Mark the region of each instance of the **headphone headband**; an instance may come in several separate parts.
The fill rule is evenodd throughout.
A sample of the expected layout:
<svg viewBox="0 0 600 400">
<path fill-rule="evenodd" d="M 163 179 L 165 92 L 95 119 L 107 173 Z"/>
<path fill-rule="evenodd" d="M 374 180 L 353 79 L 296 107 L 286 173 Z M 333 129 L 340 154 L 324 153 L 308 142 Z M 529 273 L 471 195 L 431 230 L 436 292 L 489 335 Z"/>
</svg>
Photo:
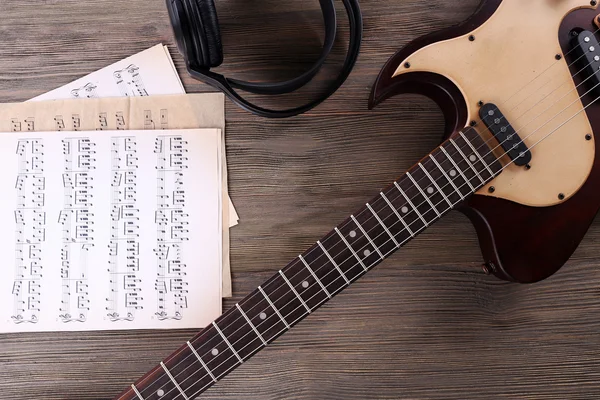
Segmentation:
<svg viewBox="0 0 600 400">
<path fill-rule="evenodd" d="M 260 107 L 248 101 L 239 94 L 236 89 L 258 94 L 271 95 L 277 95 L 292 92 L 302 87 L 312 80 L 323 66 L 333 47 L 337 32 L 337 18 L 333 0 L 320 0 L 325 26 L 325 37 L 322 52 L 316 63 L 308 70 L 298 77 L 284 82 L 268 83 L 256 83 L 227 78 L 220 74 L 210 71 L 210 65 L 206 62 L 215 49 L 211 49 L 212 53 L 208 49 L 211 40 L 217 40 L 220 47 L 220 36 L 217 38 L 205 36 L 209 27 L 218 32 L 209 32 L 215 36 L 219 35 L 215 9 L 213 15 L 214 21 L 205 22 L 200 15 L 193 20 L 188 17 L 203 10 L 195 9 L 199 3 L 189 3 L 198 1 L 205 9 L 208 5 L 200 2 L 207 0 L 166 0 L 179 50 L 186 60 L 187 69 L 191 76 L 212 86 L 222 91 L 235 103 L 244 109 L 260 116 L 271 118 L 285 118 L 305 113 L 323 102 L 339 89 L 348 77 L 356 62 L 359 53 L 362 36 L 362 14 L 357 0 L 342 0 L 349 18 L 350 34 L 349 46 L 344 64 L 338 76 L 320 97 L 303 106 L 286 110 L 272 110 Z M 213 61 L 213 65 L 220 64 Z"/>
</svg>

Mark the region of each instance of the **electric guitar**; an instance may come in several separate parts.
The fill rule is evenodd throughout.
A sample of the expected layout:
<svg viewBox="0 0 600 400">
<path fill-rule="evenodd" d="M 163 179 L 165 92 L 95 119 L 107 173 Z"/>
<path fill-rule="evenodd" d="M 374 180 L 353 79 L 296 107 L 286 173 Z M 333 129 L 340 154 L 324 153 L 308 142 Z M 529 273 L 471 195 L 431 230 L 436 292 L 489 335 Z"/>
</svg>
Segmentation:
<svg viewBox="0 0 600 400">
<path fill-rule="evenodd" d="M 395 94 L 422 93 L 437 101 L 446 118 L 446 141 L 337 227 L 136 382 L 116 398 L 122 400 L 193 399 L 339 293 L 454 208 L 465 213 L 474 222 L 488 271 L 504 280 L 529 284 L 550 277 L 568 260 L 581 241 L 600 207 L 600 164 L 596 156 L 599 146 L 594 134 L 600 131 L 600 51 L 597 1 L 584 0 L 485 0 L 473 16 L 460 25 L 413 41 L 389 60 L 376 80 L 370 101 L 371 108 Z"/>
</svg>

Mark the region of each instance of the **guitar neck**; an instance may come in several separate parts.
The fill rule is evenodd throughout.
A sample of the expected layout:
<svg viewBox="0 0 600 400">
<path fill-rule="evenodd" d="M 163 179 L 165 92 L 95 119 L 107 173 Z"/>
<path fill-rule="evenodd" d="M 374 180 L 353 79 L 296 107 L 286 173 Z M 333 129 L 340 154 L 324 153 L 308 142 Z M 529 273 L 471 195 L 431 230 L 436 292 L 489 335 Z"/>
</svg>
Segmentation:
<svg viewBox="0 0 600 400">
<path fill-rule="evenodd" d="M 116 398 L 126 400 L 193 399 L 332 298 L 386 258 L 489 182 L 502 171 L 502 166 L 475 130 L 470 129 L 445 142 L 362 208 L 215 321 Z"/>
</svg>

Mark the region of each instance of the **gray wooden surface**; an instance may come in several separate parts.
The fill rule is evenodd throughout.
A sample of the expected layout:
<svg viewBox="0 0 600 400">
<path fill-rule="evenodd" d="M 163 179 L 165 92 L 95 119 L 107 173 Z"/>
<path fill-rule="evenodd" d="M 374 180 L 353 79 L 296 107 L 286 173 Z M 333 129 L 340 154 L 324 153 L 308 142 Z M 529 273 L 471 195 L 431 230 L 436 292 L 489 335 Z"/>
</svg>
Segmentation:
<svg viewBox="0 0 600 400">
<path fill-rule="evenodd" d="M 584 243 L 566 267 L 548 281 L 532 286 L 510 285 L 484 275 L 479 266 L 481 260 L 474 231 L 465 217 L 454 213 L 440 222 L 400 252 L 206 393 L 201 399 L 301 400 L 312 399 L 591 399 L 600 397 L 600 272 L 598 259 L 600 224 L 595 223 Z M 425 2 L 418 0 L 363 0 L 365 36 L 363 51 L 356 68 L 346 85 L 330 100 L 307 116 L 283 121 L 267 121 L 252 116 L 227 103 L 227 140 L 231 194 L 241 217 L 241 224 L 232 231 L 232 263 L 235 299 L 224 302 L 229 307 L 344 218 L 436 145 L 443 129 L 441 114 L 429 100 L 413 96 L 392 99 L 374 112 L 365 109 L 370 87 L 383 62 L 398 48 L 414 37 L 461 21 L 475 9 L 478 0 L 456 0 Z M 189 92 L 209 90 L 186 76 L 174 46 L 163 0 L 3 0 L 0 5 L 0 101 L 23 101 L 160 42 L 168 43 Z M 0 399 L 108 399 L 114 396 L 190 337 L 193 331 L 150 332 L 126 332 L 0 335 Z M 317 2 L 218 0 L 224 38 L 226 64 L 221 71 L 252 79 L 281 79 L 304 69 L 317 54 L 321 29 Z M 346 41 L 345 35 L 338 42 L 337 60 Z M 280 104 L 294 104 L 295 96 L 276 101 Z"/>
</svg>

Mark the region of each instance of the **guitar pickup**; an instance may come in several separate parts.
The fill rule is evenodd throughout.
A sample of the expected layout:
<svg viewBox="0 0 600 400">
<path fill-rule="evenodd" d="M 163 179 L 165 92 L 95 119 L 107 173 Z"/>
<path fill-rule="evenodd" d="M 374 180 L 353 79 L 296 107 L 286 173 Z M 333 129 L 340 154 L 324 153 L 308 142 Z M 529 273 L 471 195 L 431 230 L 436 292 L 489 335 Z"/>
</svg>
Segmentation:
<svg viewBox="0 0 600 400">
<path fill-rule="evenodd" d="M 495 104 L 488 103 L 480 108 L 480 118 L 496 139 L 500 144 L 504 151 L 517 166 L 524 166 L 530 162 L 532 157 L 531 153 L 527 146 L 523 141 L 518 134 Z"/>
<path fill-rule="evenodd" d="M 596 96 L 600 94 L 600 45 L 594 33 L 584 30 L 572 39 L 574 54 L 577 62 L 581 67 L 583 69 L 580 74 L 582 77 L 586 77 L 585 82 L 590 91 L 594 92 Z"/>
</svg>

